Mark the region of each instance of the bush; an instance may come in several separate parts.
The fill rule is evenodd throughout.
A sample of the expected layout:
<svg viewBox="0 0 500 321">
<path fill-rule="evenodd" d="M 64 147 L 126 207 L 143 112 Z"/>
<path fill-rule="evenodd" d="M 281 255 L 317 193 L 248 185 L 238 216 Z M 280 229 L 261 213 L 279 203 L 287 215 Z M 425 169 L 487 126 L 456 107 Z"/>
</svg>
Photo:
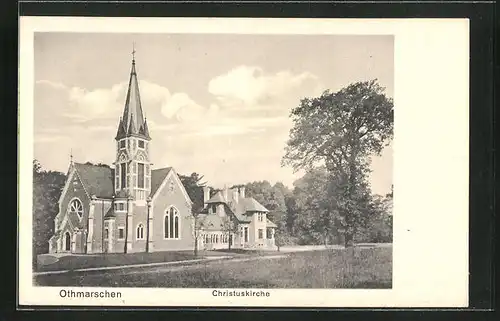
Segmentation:
<svg viewBox="0 0 500 321">
<path fill-rule="evenodd" d="M 298 238 L 291 235 L 287 233 L 283 233 L 283 234 L 278 235 L 276 241 L 276 245 L 282 246 L 297 245 L 298 243 Z"/>
<path fill-rule="evenodd" d="M 385 215 L 381 215 L 370 220 L 366 227 L 359 229 L 355 236 L 355 242 L 360 243 L 392 243 L 392 216 Z"/>
</svg>

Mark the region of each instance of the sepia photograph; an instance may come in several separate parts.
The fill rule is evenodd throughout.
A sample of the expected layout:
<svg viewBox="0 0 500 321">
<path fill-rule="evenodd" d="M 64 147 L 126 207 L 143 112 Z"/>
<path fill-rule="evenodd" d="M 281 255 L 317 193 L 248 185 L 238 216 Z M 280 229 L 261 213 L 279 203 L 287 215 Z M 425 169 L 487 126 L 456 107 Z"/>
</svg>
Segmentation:
<svg viewBox="0 0 500 321">
<path fill-rule="evenodd" d="M 35 59 L 33 194 L 34 269 L 36 285 L 59 286 L 286 288 L 391 288 L 392 254 L 392 161 L 391 142 L 393 134 L 393 36 L 201 35 L 168 35 L 36 33 L 34 37 Z"/>
<path fill-rule="evenodd" d="M 450 174 L 431 159 L 439 157 L 435 145 L 445 141 L 432 129 L 447 113 L 425 116 L 420 88 L 429 87 L 432 81 L 409 84 L 408 79 L 419 72 L 419 65 L 397 59 L 403 45 L 408 48 L 411 38 L 426 44 L 430 40 L 396 36 L 395 23 L 383 30 L 355 18 L 352 23 L 336 21 L 327 33 L 328 21 L 322 28 L 308 30 L 306 22 L 262 20 L 269 30 L 249 31 L 256 21 L 221 19 L 218 22 L 199 19 L 164 19 L 164 28 L 158 20 L 141 19 L 119 31 L 124 21 L 68 18 L 61 28 L 48 21 L 30 28 L 23 54 L 30 53 L 20 70 L 31 76 L 21 77 L 22 163 L 32 167 L 32 176 L 21 179 L 25 201 L 20 211 L 20 288 L 31 289 L 30 303 L 66 305 L 241 305 L 282 306 L 395 305 L 397 299 L 427 306 L 438 301 L 423 297 L 430 286 L 445 282 L 450 290 L 452 277 L 457 297 L 440 298 L 461 305 L 467 294 L 462 291 L 467 267 L 432 271 L 416 264 L 425 265 L 425 255 L 436 257 L 429 247 L 440 224 L 422 225 L 434 216 L 435 223 L 447 221 L 434 193 L 440 184 L 428 184 L 422 173 L 430 168 L 452 176 L 451 172 L 468 166 L 462 156 L 454 158 L 458 163 L 447 163 Z M 460 232 L 468 222 L 456 220 L 443 244 L 454 244 L 449 261 L 467 260 Z M 451 60 L 448 69 L 467 60 Z M 449 38 L 461 46 L 463 37 Z M 424 126 L 435 138 L 424 137 Z M 423 150 L 423 140 L 434 139 Z M 457 189 L 467 185 L 457 179 Z"/>
</svg>

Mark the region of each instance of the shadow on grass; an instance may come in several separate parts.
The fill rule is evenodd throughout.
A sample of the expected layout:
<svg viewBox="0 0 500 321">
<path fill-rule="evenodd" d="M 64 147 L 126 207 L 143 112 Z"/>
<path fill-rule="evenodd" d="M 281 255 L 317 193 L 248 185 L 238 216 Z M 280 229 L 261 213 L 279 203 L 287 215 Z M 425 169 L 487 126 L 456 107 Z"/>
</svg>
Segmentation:
<svg viewBox="0 0 500 321">
<path fill-rule="evenodd" d="M 370 281 L 366 281 L 364 282 L 358 283 L 352 288 L 371 289 L 392 289 L 392 283 L 391 281 L 385 282 Z"/>
<path fill-rule="evenodd" d="M 175 288 L 305 288 L 350 288 L 379 289 L 392 287 L 392 248 L 376 248 L 348 251 L 330 250 L 294 253 L 288 256 L 280 258 L 257 258 L 247 261 L 219 261 L 170 267 L 164 267 L 144 268 L 86 273 L 71 273 L 51 275 L 43 275 L 36 277 L 34 281 L 35 285 L 50 286 L 81 286 Z"/>
<path fill-rule="evenodd" d="M 117 253 L 85 255 L 70 255 L 62 257 L 57 261 L 44 265 L 39 264 L 37 272 L 65 270 L 72 270 L 85 268 L 106 267 L 125 265 L 156 263 L 191 260 L 196 258 L 192 251 L 164 251 L 166 252 L 138 253 Z"/>
</svg>

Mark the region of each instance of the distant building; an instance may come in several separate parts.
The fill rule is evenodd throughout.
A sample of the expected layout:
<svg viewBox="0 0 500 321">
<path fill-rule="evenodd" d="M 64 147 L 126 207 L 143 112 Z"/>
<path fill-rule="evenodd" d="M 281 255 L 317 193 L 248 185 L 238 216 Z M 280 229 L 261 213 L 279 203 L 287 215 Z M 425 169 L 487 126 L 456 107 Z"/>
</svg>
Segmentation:
<svg viewBox="0 0 500 321">
<path fill-rule="evenodd" d="M 202 246 L 206 249 L 227 248 L 229 242 L 233 248 L 267 248 L 275 246 L 275 241 L 274 234 L 276 225 L 267 218 L 268 210 L 261 204 L 251 197 L 246 197 L 244 187 L 228 189 L 226 188 L 209 198 L 210 192 L 210 188 L 204 187 L 204 208 L 200 215 L 200 219 L 203 231 Z M 228 228 L 228 222 L 234 222 L 232 226 L 231 223 Z M 227 233 L 228 229 L 231 233 Z"/>
<path fill-rule="evenodd" d="M 198 240 L 200 249 L 227 248 L 230 241 L 235 248 L 251 248 L 274 247 L 274 224 L 266 218 L 267 209 L 255 200 L 245 196 L 244 188 L 220 191 L 211 198 L 209 189 L 205 187 L 204 194 L 205 207 L 199 216 L 199 224 L 196 228 L 191 213 L 193 203 L 174 169 L 170 167 L 153 169 L 150 157 L 150 147 L 151 139 L 146 119 L 143 115 L 135 63 L 133 58 L 128 89 L 123 114 L 119 121 L 115 142 L 116 159 L 112 167 L 71 162 L 68 170 L 66 182 L 59 200 L 59 212 L 55 219 L 55 232 L 49 241 L 49 253 L 111 253 L 164 251 L 194 249 L 194 228 L 201 234 Z M 229 221 L 233 228 L 227 229 Z"/>
</svg>

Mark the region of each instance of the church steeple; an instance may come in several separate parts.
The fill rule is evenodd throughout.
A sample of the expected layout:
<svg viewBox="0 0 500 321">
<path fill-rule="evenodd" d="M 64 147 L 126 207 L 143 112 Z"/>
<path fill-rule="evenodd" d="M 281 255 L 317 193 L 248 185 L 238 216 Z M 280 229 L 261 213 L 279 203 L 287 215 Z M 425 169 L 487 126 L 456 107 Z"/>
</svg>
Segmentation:
<svg viewBox="0 0 500 321">
<path fill-rule="evenodd" d="M 151 173 L 150 150 L 149 146 L 151 138 L 149 132 L 146 120 L 143 113 L 141 102 L 135 62 L 135 48 L 132 53 L 132 64 L 123 114 L 119 121 L 117 132 L 115 137 L 116 143 L 115 182 L 115 189 L 116 195 L 127 195 L 134 199 L 135 205 L 144 206 L 145 202 L 151 191 Z"/>
<path fill-rule="evenodd" d="M 150 140 L 149 135 L 144 135 L 142 128 L 147 125 L 143 113 L 140 96 L 139 86 L 137 76 L 135 58 L 135 48 L 132 53 L 132 64 L 129 81 L 126 99 L 123 113 L 117 133 L 116 140 L 131 136 L 134 136 Z M 121 132 L 120 127 L 121 125 L 125 130 Z"/>
</svg>

